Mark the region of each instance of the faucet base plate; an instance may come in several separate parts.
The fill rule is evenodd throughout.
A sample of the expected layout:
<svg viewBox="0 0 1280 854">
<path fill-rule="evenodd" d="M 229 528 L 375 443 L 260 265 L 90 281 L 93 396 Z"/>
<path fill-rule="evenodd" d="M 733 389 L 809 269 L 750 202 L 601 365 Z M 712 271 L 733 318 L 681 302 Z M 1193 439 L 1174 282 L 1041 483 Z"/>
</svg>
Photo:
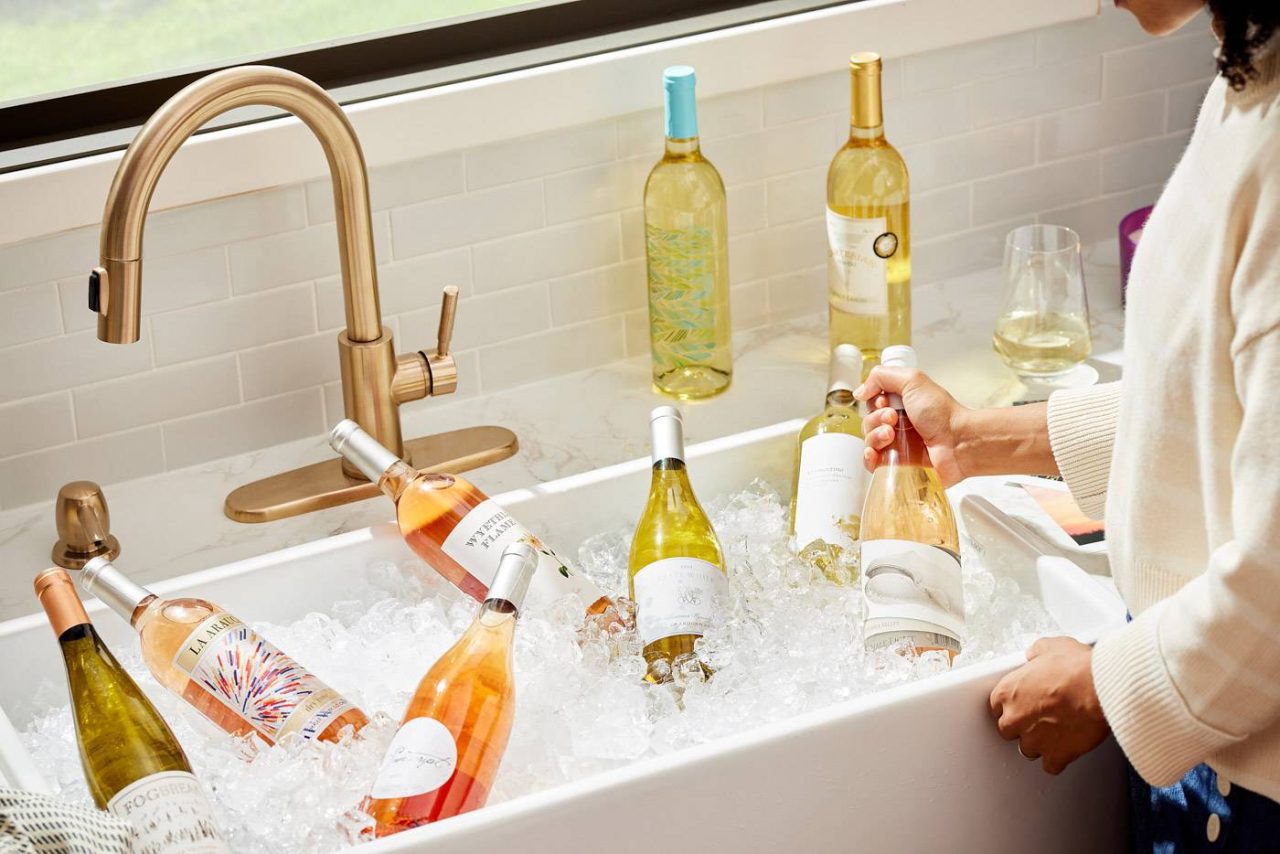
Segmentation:
<svg viewBox="0 0 1280 854">
<path fill-rule="evenodd" d="M 234 521 L 248 523 L 267 522 L 367 499 L 379 494 L 378 486 L 366 480 L 353 478 L 344 473 L 340 459 L 336 458 L 270 477 L 241 486 L 228 495 L 224 504 L 224 514 Z M 489 425 L 462 429 L 404 441 L 405 457 L 414 467 L 427 472 L 461 472 L 498 462 L 514 455 L 518 449 L 518 437 L 509 429 Z"/>
</svg>

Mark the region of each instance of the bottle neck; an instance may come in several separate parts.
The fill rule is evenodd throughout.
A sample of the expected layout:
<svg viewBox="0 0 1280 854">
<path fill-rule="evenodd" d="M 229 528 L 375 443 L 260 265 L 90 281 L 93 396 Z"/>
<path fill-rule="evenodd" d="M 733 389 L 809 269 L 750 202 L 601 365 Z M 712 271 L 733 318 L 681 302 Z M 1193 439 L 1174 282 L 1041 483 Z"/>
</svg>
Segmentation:
<svg viewBox="0 0 1280 854">
<path fill-rule="evenodd" d="M 864 66 L 856 67 L 851 70 L 851 136 L 859 138 L 874 138 L 883 135 L 883 114 L 881 98 L 881 76 L 878 62 L 875 66 Z M 867 134 L 871 134 L 859 137 L 859 134 Z"/>
<path fill-rule="evenodd" d="M 37 596 L 44 610 L 55 635 L 61 640 L 72 630 L 80 627 L 91 628 L 90 620 L 68 574 L 59 568 L 44 572 L 37 577 L 36 584 Z M 83 630 L 76 635 L 84 635 Z"/>
<path fill-rule="evenodd" d="M 851 125 L 850 130 L 850 140 L 855 141 L 871 141 L 883 139 L 884 135 L 883 127 L 863 128 Z"/>
<path fill-rule="evenodd" d="M 686 158 L 700 153 L 700 142 L 697 136 L 688 138 L 665 138 L 665 157 L 670 158 Z"/>
<path fill-rule="evenodd" d="M 683 469 L 685 456 L 682 423 L 677 417 L 660 417 L 651 421 L 651 458 L 655 472 L 660 466 L 669 462 L 679 464 L 679 468 Z"/>
<path fill-rule="evenodd" d="M 420 474 L 416 469 L 401 460 L 396 459 L 378 478 L 370 478 L 377 483 L 381 491 L 394 501 L 398 501 L 400 497 L 408 487 Z"/>
<path fill-rule="evenodd" d="M 900 400 L 893 401 L 898 417 L 893 443 L 883 452 L 881 465 L 902 465 L 932 468 L 925 444 L 912 424 Z"/>
<path fill-rule="evenodd" d="M 80 579 L 82 587 L 109 607 L 133 626 L 143 610 L 142 606 L 156 599 L 156 595 L 144 587 L 133 582 L 106 559 L 100 557 L 90 561 L 81 571 Z"/>
<path fill-rule="evenodd" d="M 829 407 L 856 408 L 857 402 L 852 392 L 849 389 L 842 387 L 831 389 L 826 396 L 826 405 Z"/>
</svg>

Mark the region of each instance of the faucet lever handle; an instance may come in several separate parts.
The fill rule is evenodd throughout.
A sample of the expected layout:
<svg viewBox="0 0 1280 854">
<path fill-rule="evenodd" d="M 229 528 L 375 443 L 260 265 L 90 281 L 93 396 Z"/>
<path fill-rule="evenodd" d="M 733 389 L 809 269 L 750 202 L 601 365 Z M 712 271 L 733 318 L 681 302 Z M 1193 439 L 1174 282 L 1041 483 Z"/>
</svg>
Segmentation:
<svg viewBox="0 0 1280 854">
<path fill-rule="evenodd" d="M 452 284 L 443 288 L 442 304 L 437 338 L 436 357 L 448 356 L 449 352 L 456 314 L 458 298 L 458 288 Z"/>
</svg>

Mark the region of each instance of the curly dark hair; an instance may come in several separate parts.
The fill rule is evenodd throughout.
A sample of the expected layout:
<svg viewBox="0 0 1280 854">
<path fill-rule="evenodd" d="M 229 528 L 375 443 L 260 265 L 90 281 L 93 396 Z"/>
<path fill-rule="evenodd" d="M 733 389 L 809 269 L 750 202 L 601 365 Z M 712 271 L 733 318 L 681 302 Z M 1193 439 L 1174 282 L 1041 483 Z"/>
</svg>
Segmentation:
<svg viewBox="0 0 1280 854">
<path fill-rule="evenodd" d="M 1218 71 L 1234 90 L 1240 91 L 1259 73 L 1253 61 L 1280 26 L 1280 0 L 1207 0 L 1207 5 L 1213 16 L 1222 42 L 1217 61 Z"/>
</svg>

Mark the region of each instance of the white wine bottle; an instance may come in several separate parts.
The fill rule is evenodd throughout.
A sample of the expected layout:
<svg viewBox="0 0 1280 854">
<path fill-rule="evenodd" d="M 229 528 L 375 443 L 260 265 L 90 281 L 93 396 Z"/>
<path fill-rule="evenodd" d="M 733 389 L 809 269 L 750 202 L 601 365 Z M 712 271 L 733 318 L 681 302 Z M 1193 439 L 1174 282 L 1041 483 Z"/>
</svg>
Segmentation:
<svg viewBox="0 0 1280 854">
<path fill-rule="evenodd" d="M 728 599 L 728 581 L 722 549 L 711 524 L 693 492 L 685 465 L 681 414 L 674 406 L 659 406 L 650 415 L 652 442 L 652 478 L 648 499 L 633 538 L 629 559 L 630 593 L 636 604 L 636 622 L 648 668 L 649 681 L 666 681 L 673 661 L 694 652 L 694 642 L 721 619 Z"/>
<path fill-rule="evenodd" d="M 858 540 L 861 515 L 867 484 L 867 476 L 863 461 L 863 437 L 860 417 L 853 391 L 861 382 L 863 359 L 857 348 L 849 344 L 840 344 L 833 349 L 830 357 L 828 390 L 824 410 L 805 424 L 797 436 L 791 509 L 791 532 L 797 553 L 820 566 L 835 580 L 844 580 L 835 566 L 841 554 L 853 548 Z"/>
<path fill-rule="evenodd" d="M 881 461 L 871 479 L 862 516 L 861 569 L 865 608 L 864 637 L 867 650 L 912 648 L 919 653 L 942 649 L 951 660 L 960 651 L 964 625 L 963 594 L 958 532 L 952 508 L 922 440 L 910 422 L 900 398 L 890 394 L 890 403 L 898 412 L 893 444 L 882 452 Z M 913 349 L 905 346 L 891 346 L 882 353 L 882 364 L 913 369 L 917 364 Z"/>
<path fill-rule="evenodd" d="M 664 154 L 648 176 L 644 192 L 644 209 L 653 384 L 658 391 L 682 399 L 706 398 L 724 391 L 731 383 L 732 355 L 729 295 L 727 205 L 723 182 L 716 168 L 701 154 L 696 113 L 694 69 L 676 65 L 664 71 L 666 138 Z"/>
<path fill-rule="evenodd" d="M 88 617 L 67 572 L 57 567 L 40 572 L 34 580 L 35 592 L 48 617 L 63 654 L 80 757 L 91 796 L 98 807 L 107 810 L 128 822 L 134 830 L 134 850 L 154 854 L 228 854 L 228 849 L 213 822 L 211 806 L 180 745 L 154 706 L 101 640 Z"/>
<path fill-rule="evenodd" d="M 831 347 L 844 342 L 857 346 L 870 364 L 879 359 L 881 349 L 892 344 L 910 344 L 910 286 L 909 179 L 906 165 L 897 150 L 885 139 L 880 85 L 881 59 L 876 53 L 856 53 L 851 57 L 852 101 L 849 139 L 833 158 L 828 171 L 827 194 L 828 269 Z"/>
</svg>

